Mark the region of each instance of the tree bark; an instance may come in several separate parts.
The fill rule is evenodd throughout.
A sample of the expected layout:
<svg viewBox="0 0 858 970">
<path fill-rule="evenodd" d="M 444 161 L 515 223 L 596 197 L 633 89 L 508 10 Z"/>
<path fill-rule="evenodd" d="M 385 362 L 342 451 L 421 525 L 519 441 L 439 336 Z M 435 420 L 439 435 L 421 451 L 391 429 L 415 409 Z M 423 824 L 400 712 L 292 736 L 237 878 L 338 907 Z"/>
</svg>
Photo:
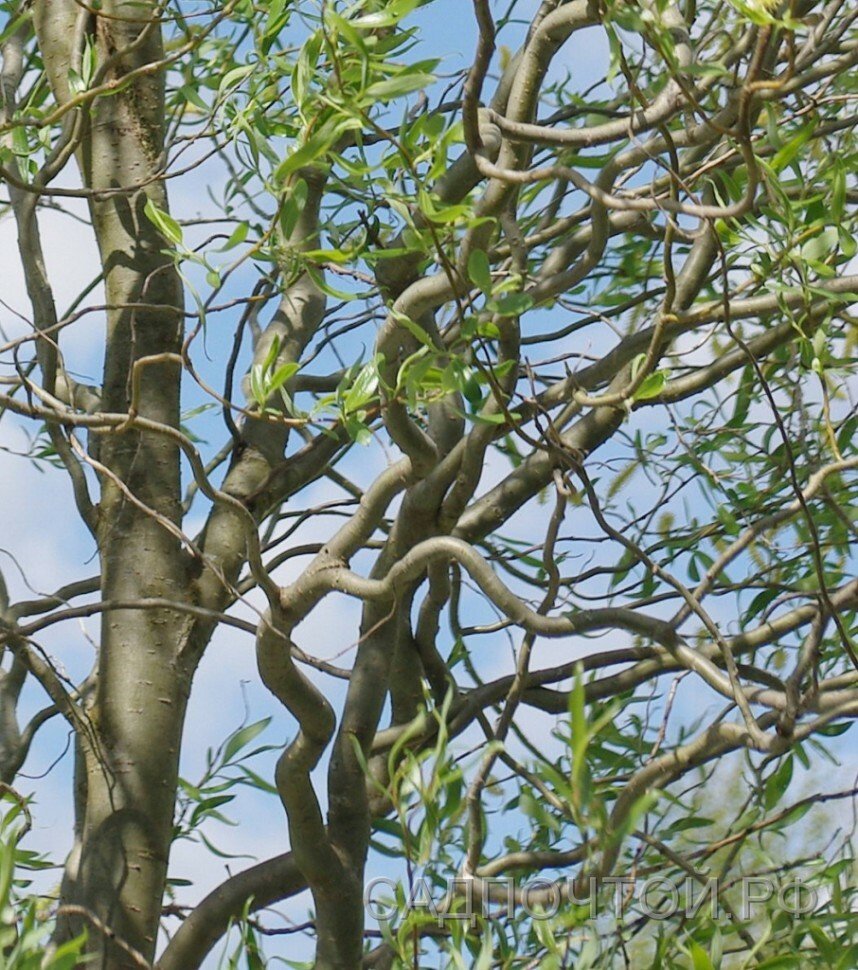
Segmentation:
<svg viewBox="0 0 858 970">
<path fill-rule="evenodd" d="M 42 0 L 33 10 L 39 43 L 58 104 L 69 102 L 68 71 L 80 35 L 89 33 L 108 82 L 122 80 L 129 72 L 140 71 L 132 81 L 93 103 L 86 118 L 77 158 L 84 185 L 91 190 L 90 209 L 104 271 L 107 311 L 102 398 L 105 412 L 133 412 L 171 428 L 180 428 L 180 371 L 176 357 L 182 341 L 183 293 L 177 267 L 166 243 L 143 211 L 148 198 L 161 210 L 167 209 L 166 189 L 158 177 L 163 155 L 164 98 L 162 70 L 139 69 L 162 61 L 163 49 L 154 4 L 104 3 L 104 16 L 87 14 L 72 0 Z M 81 748 L 85 780 L 79 844 L 69 861 L 62 900 L 88 911 L 126 944 L 151 961 L 154 955 L 171 839 L 181 737 L 191 672 L 180 657 L 189 629 L 188 617 L 170 610 L 126 610 L 103 614 L 97 684 L 89 713 L 90 731 Z M 127 601 L 143 597 L 187 598 L 190 560 L 176 535 L 181 519 L 180 461 L 177 443 L 162 435 L 122 429 L 104 435 L 96 444 L 100 485 L 96 534 L 102 566 L 102 599 Z M 89 926 L 97 967 L 122 968 L 135 965 L 126 950 Z"/>
</svg>

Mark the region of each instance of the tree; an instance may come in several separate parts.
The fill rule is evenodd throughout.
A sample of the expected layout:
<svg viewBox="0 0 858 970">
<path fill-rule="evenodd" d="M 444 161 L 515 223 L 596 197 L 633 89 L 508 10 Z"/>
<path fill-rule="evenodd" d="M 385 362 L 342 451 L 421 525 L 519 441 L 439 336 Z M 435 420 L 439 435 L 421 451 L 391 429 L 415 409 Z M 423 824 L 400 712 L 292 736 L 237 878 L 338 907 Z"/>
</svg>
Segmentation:
<svg viewBox="0 0 858 970">
<path fill-rule="evenodd" d="M 845 0 L 769 2 L 353 0 L 31 0 L 3 0 L 1 170 L 29 303 L 24 326 L 5 305 L 1 401 L 7 443 L 29 434 L 23 458 L 46 467 L 45 486 L 72 500 L 98 566 L 49 595 L 2 595 L 0 771 L 7 812 L 1 944 L 13 966 L 74 966 L 82 947 L 103 967 L 196 968 L 234 924 L 247 966 L 262 966 L 260 912 L 309 888 L 316 968 L 416 965 L 612 966 L 622 952 L 644 965 L 719 966 L 723 953 L 766 966 L 851 966 L 848 833 L 826 847 L 802 878 L 816 893 L 812 906 L 736 912 L 740 878 L 763 871 L 782 888 L 806 855 L 789 827 L 823 804 L 841 809 L 854 792 L 816 772 L 817 792 L 797 800 L 794 772 L 812 768 L 858 714 L 855 553 L 855 299 L 855 10 Z M 243 781 L 276 790 L 288 823 L 279 853 L 231 876 L 187 910 L 166 896 L 171 845 L 232 797 L 217 770 L 238 764 L 265 721 L 235 732 L 214 760 L 206 788 L 179 781 L 185 715 L 196 671 L 217 629 L 255 639 L 259 678 L 293 721 L 270 779 L 246 769 Z M 74 734 L 74 842 L 45 931 L 37 898 L 12 882 L 11 865 L 37 863 L 17 824 L 30 811 L 18 776 L 45 725 L 60 717 Z M 591 932 L 590 900 L 605 899 L 610 878 L 657 875 L 673 884 L 719 876 L 713 896 L 733 917 L 675 911 L 661 920 L 637 902 L 609 932 Z M 87 223 L 100 263 L 64 308 L 39 230 L 60 211 Z M 400 895 L 381 937 L 365 937 L 368 859 L 386 858 Z M 77 674 L 44 638 L 84 617 L 101 623 L 88 671 Z M 511 876 L 509 907 L 463 922 L 404 902 L 421 879 L 451 917 L 471 892 L 499 907 L 497 878 Z M 302 641 L 301 623 L 346 597 L 360 603 L 360 622 L 319 646 Z M 87 380 L 70 338 L 94 318 L 103 322 L 98 379 Z M 730 776 L 736 786 L 715 812 L 706 793 Z M 21 700 L 37 689 L 47 698 L 31 718 Z M 463 70 L 448 58 L 459 41 L 471 52 Z"/>
</svg>

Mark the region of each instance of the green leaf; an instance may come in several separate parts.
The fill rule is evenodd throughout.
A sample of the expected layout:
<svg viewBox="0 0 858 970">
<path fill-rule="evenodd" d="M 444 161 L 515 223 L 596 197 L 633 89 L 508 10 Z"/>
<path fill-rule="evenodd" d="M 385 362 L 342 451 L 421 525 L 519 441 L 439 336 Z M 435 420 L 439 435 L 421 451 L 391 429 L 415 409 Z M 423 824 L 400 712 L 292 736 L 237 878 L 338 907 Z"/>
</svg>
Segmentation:
<svg viewBox="0 0 858 970">
<path fill-rule="evenodd" d="M 294 172 L 315 161 L 329 148 L 334 140 L 327 137 L 315 136 L 289 154 L 285 160 L 279 165 L 275 172 L 275 179 L 281 181 Z"/>
<path fill-rule="evenodd" d="M 251 369 L 249 374 L 250 394 L 253 400 L 258 404 L 260 408 L 264 407 L 267 399 L 263 377 L 263 372 L 262 367 L 258 365 L 254 365 Z"/>
<path fill-rule="evenodd" d="M 804 144 L 812 137 L 817 124 L 815 120 L 802 127 L 798 134 L 775 153 L 770 162 L 771 167 L 777 174 L 788 165 L 798 154 Z"/>
<path fill-rule="evenodd" d="M 391 313 L 399 324 L 402 326 L 425 347 L 430 350 L 435 350 L 435 346 L 430 336 L 425 329 L 404 314 L 392 308 Z"/>
<path fill-rule="evenodd" d="M 469 416 L 474 422 L 489 425 L 502 425 L 507 423 L 507 417 L 502 413 L 488 413 L 478 412 Z"/>
<path fill-rule="evenodd" d="M 209 107 L 199 94 L 198 89 L 191 85 L 185 85 L 180 88 L 179 93 L 185 100 L 192 104 L 201 111 L 207 112 L 211 109 Z"/>
<path fill-rule="evenodd" d="M 837 227 L 829 227 L 805 243 L 801 248 L 801 254 L 804 259 L 810 261 L 822 260 L 836 249 L 839 239 L 839 232 Z"/>
<path fill-rule="evenodd" d="M 519 292 L 505 294 L 492 301 L 489 307 L 502 316 L 519 316 L 533 307 L 534 303 L 533 297 L 529 294 Z"/>
<path fill-rule="evenodd" d="M 247 223 L 243 222 L 237 225 L 226 242 L 221 248 L 222 252 L 227 251 L 241 244 L 247 237 L 249 231 L 249 227 Z"/>
<path fill-rule="evenodd" d="M 777 769 L 767 780 L 765 784 L 763 799 L 765 807 L 768 811 L 781 800 L 792 780 L 794 763 L 793 755 L 788 755 Z"/>
<path fill-rule="evenodd" d="M 379 379 L 378 370 L 378 362 L 374 360 L 363 366 L 353 384 L 344 397 L 343 409 L 346 414 L 352 413 L 367 404 L 372 398 L 377 388 Z"/>
<path fill-rule="evenodd" d="M 462 393 L 471 406 L 475 408 L 482 404 L 483 394 L 482 386 L 476 374 L 471 374 L 465 380 L 462 387 Z"/>
<path fill-rule="evenodd" d="M 805 816 L 814 806 L 813 801 L 807 801 L 792 807 L 777 824 L 777 829 L 784 828 L 796 822 Z"/>
<path fill-rule="evenodd" d="M 301 364 L 293 362 L 286 362 L 279 367 L 271 376 L 268 382 L 269 388 L 269 394 L 278 390 L 300 370 Z"/>
<path fill-rule="evenodd" d="M 835 169 L 832 178 L 832 188 L 831 211 L 832 219 L 839 224 L 842 219 L 845 207 L 846 197 L 846 177 L 844 166 L 835 160 Z"/>
<path fill-rule="evenodd" d="M 326 123 L 302 145 L 290 153 L 282 163 L 277 167 L 274 176 L 277 181 L 282 181 L 294 172 L 317 161 L 329 150 L 340 137 L 348 131 L 361 127 L 361 121 L 357 118 L 344 115 L 337 115 Z"/>
<path fill-rule="evenodd" d="M 365 14 L 349 21 L 355 28 L 368 30 L 372 30 L 395 25 L 405 16 L 418 6 L 421 0 L 392 0 L 387 6 L 387 10 Z"/>
<path fill-rule="evenodd" d="M 362 425 L 355 430 L 350 430 L 350 435 L 356 443 L 362 447 L 366 447 L 371 443 L 372 437 L 371 431 L 366 425 Z"/>
<path fill-rule="evenodd" d="M 277 795 L 277 787 L 250 769 L 245 765 L 238 765 L 238 769 L 245 778 L 248 786 L 265 793 L 273 795 Z"/>
<path fill-rule="evenodd" d="M 78 72 L 73 68 L 69 68 L 68 73 L 68 82 L 69 92 L 73 95 L 79 94 L 86 90 L 86 83 Z"/>
<path fill-rule="evenodd" d="M 371 100 L 384 101 L 391 100 L 416 91 L 425 89 L 435 82 L 435 78 L 432 74 L 418 73 L 405 73 L 371 84 L 364 93 Z"/>
<path fill-rule="evenodd" d="M 269 373 L 277 358 L 280 350 L 280 335 L 275 333 L 267 350 L 266 355 L 261 365 L 263 374 Z"/>
<path fill-rule="evenodd" d="M 710 826 L 714 824 L 712 819 L 699 816 L 686 816 L 676 820 L 670 825 L 668 831 L 674 833 L 685 831 L 696 828 L 701 828 Z"/>
<path fill-rule="evenodd" d="M 324 41 L 324 33 L 320 30 L 315 32 L 305 43 L 302 48 L 293 71 L 291 80 L 293 96 L 296 103 L 300 109 L 306 100 L 308 90 Z"/>
<path fill-rule="evenodd" d="M 689 945 L 689 952 L 691 956 L 693 970 L 714 970 L 713 964 L 705 950 L 699 944 L 692 940 Z"/>
<path fill-rule="evenodd" d="M 227 89 L 236 85 L 256 69 L 256 64 L 247 64 L 235 68 L 227 72 L 221 79 L 219 86 L 219 93 L 223 93 Z"/>
<path fill-rule="evenodd" d="M 271 721 L 270 716 L 261 720 L 243 727 L 239 729 L 230 736 L 225 743 L 223 753 L 223 759 L 224 763 L 230 762 L 240 750 L 246 747 L 267 728 Z"/>
<path fill-rule="evenodd" d="M 767 588 L 758 593 L 753 599 L 749 605 L 745 615 L 746 622 L 751 619 L 763 611 L 765 607 L 778 597 L 780 591 L 776 588 Z"/>
<path fill-rule="evenodd" d="M 637 401 L 650 399 L 660 394 L 666 382 L 666 374 L 662 371 L 657 371 L 647 376 L 634 394 L 633 399 Z"/>
<path fill-rule="evenodd" d="M 487 295 L 490 295 L 492 288 L 492 281 L 490 264 L 487 254 L 482 250 L 475 249 L 470 254 L 468 261 L 468 273 L 469 277 L 474 284 Z"/>
<path fill-rule="evenodd" d="M 144 208 L 145 215 L 166 240 L 177 246 L 181 245 L 183 240 L 183 233 L 180 225 L 169 213 L 157 207 L 151 198 L 147 198 Z"/>
</svg>

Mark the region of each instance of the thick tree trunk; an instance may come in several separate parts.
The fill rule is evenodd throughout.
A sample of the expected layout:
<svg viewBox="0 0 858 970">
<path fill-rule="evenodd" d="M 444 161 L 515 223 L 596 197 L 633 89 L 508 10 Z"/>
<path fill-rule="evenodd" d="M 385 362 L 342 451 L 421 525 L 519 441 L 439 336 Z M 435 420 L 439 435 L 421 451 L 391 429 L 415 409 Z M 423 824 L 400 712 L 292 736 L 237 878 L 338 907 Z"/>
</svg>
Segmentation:
<svg viewBox="0 0 858 970">
<path fill-rule="evenodd" d="M 74 905 L 74 923 L 87 923 L 98 966 L 111 969 L 136 965 L 125 947 L 153 959 L 171 839 L 181 736 L 191 671 L 180 657 L 191 627 L 187 615 L 162 609 L 107 611 L 103 615 L 96 690 L 89 711 L 90 730 L 80 747 L 83 763 L 78 844 L 69 860 L 63 901 Z M 180 369 L 174 356 L 182 346 L 183 288 L 166 243 L 143 212 L 147 199 L 166 210 L 166 191 L 157 176 L 162 161 L 164 116 L 162 72 L 148 69 L 116 93 L 97 99 L 85 121 L 77 156 L 85 186 L 96 191 L 89 203 L 103 266 L 108 310 L 102 393 L 103 410 L 116 413 L 131 411 L 174 430 L 179 427 Z M 101 596 L 106 601 L 158 597 L 181 601 L 189 595 L 188 559 L 176 534 L 182 518 L 179 448 L 169 436 L 126 429 L 104 435 L 93 444 L 102 488 L 96 525 L 102 571 Z M 93 39 L 108 82 L 163 58 L 159 23 L 146 20 L 147 4 L 104 3 L 103 15 L 89 14 L 72 0 L 41 0 L 34 12 L 40 47 L 58 102 L 69 100 L 68 71 L 76 45 L 87 34 Z M 110 933 L 96 930 L 98 920 Z"/>
</svg>

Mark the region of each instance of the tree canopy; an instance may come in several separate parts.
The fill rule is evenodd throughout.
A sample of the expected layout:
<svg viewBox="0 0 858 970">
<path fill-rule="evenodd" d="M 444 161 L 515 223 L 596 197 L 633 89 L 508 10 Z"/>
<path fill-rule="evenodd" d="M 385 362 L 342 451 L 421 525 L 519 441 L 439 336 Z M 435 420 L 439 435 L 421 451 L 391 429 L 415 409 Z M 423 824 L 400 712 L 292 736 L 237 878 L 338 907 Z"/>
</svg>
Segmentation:
<svg viewBox="0 0 858 970">
<path fill-rule="evenodd" d="M 1 0 L 0 440 L 4 499 L 0 602 L 0 964 L 14 968 L 128 968 L 263 967 L 275 957 L 324 970 L 376 967 L 854 967 L 853 781 L 844 734 L 858 715 L 855 319 L 857 9 L 842 0 L 45 0 Z M 266 799 L 266 855 L 251 863 L 227 858 L 216 880 L 187 879 L 177 855 L 211 874 L 225 817 L 239 824 L 229 845 L 259 846 L 242 820 L 243 798 Z M 44 782 L 34 781 L 34 760 L 53 767 L 70 822 L 60 876 L 45 882 Z M 226 636 L 234 675 L 208 690 L 197 675 Z M 239 729 L 224 719 L 244 680 L 261 684 Z M 73 536 L 56 589 L 43 587 L 60 534 Z M 49 493 L 54 515 L 28 520 L 26 504 Z M 185 766 L 200 745 L 211 745 L 199 779 Z"/>
</svg>

